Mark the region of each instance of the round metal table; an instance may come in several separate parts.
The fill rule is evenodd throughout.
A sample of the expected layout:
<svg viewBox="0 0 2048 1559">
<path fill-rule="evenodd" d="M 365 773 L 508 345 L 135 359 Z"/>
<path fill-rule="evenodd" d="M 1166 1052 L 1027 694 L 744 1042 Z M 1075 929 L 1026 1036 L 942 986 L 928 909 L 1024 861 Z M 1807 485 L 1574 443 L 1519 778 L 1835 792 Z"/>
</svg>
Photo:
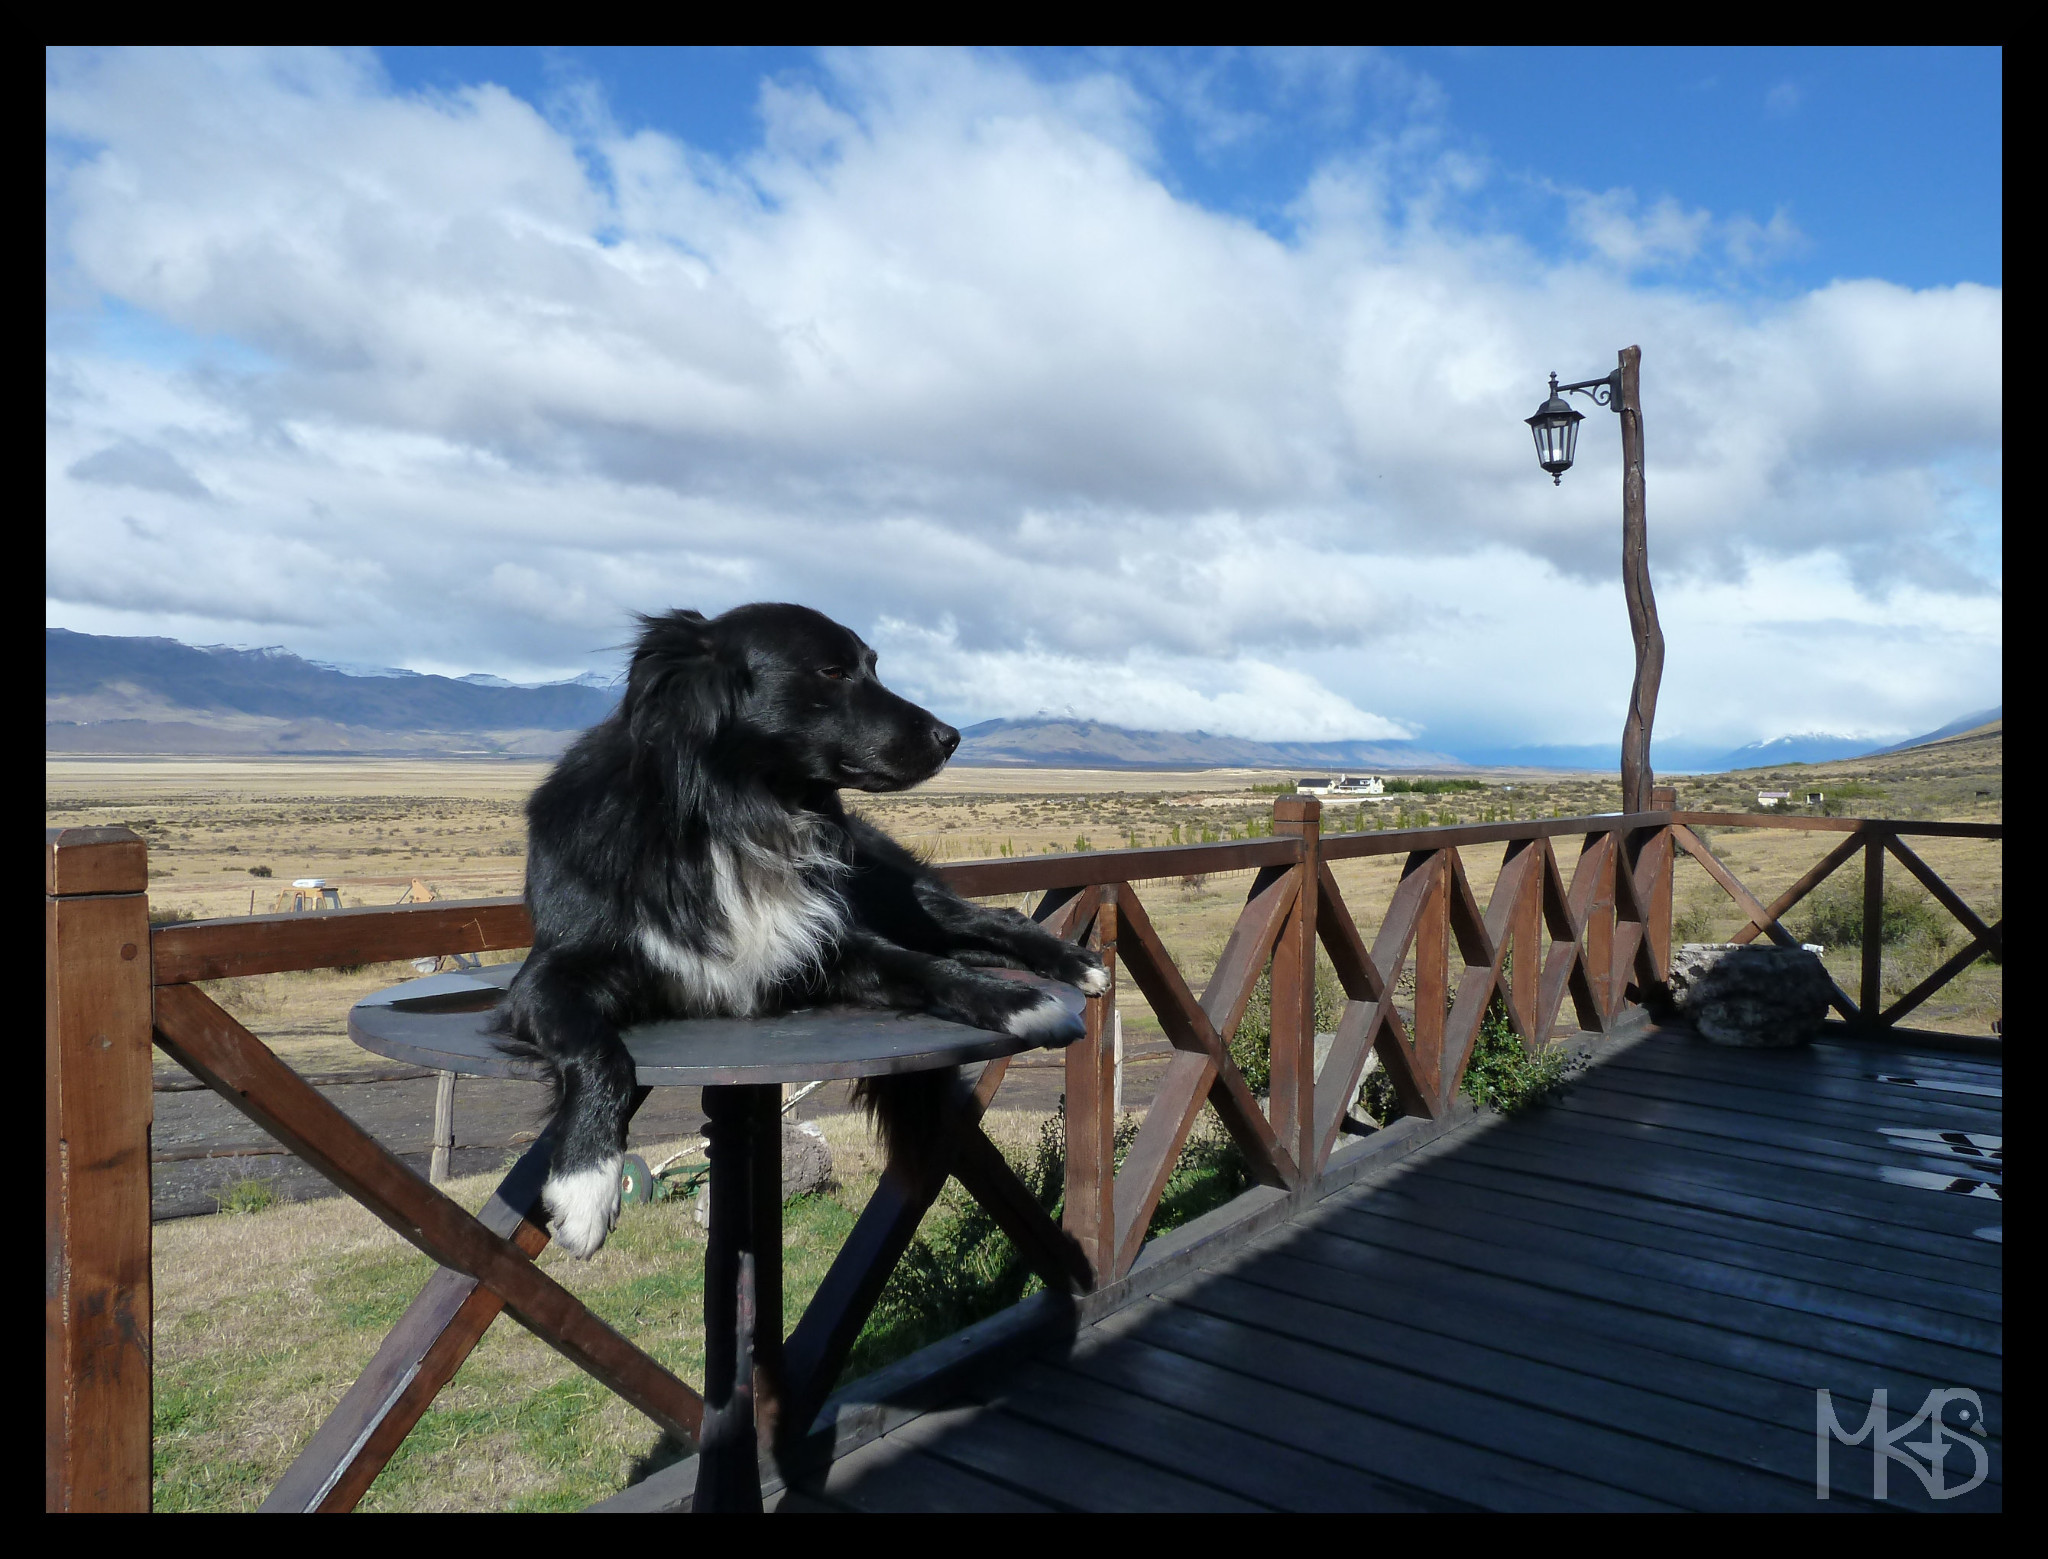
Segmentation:
<svg viewBox="0 0 2048 1559">
<path fill-rule="evenodd" d="M 1021 1039 L 917 1014 L 831 1006 L 754 1019 L 674 1020 L 639 1026 L 623 1033 L 642 1092 L 657 1086 L 702 1086 L 710 1169 L 705 1301 L 706 1375 L 695 1511 L 761 1510 L 755 1382 L 776 1392 L 781 1364 L 781 1084 L 929 1070 L 1064 1045 L 1082 1035 L 1085 998 L 1075 988 L 1015 971 L 986 970 L 1055 994 L 1071 1019 L 1066 1029 Z M 491 1023 L 519 964 L 501 964 L 419 978 L 365 997 L 349 1013 L 348 1032 L 357 1045 L 391 1059 L 460 1074 L 533 1078 L 540 1070 L 497 1049 Z M 766 1316 L 766 1335 L 756 1337 L 757 1318 Z"/>
</svg>

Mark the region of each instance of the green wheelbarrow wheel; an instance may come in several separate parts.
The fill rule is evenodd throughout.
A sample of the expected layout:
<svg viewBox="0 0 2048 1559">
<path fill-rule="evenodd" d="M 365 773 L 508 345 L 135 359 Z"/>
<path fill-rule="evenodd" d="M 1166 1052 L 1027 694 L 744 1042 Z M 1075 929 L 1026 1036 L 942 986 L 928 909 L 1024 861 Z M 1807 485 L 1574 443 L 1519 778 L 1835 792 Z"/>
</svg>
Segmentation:
<svg viewBox="0 0 2048 1559">
<path fill-rule="evenodd" d="M 629 1206 L 646 1204 L 654 1200 L 657 1193 L 657 1183 L 645 1158 L 636 1153 L 627 1153 L 624 1158 L 621 1174 L 621 1198 L 623 1204 Z"/>
</svg>

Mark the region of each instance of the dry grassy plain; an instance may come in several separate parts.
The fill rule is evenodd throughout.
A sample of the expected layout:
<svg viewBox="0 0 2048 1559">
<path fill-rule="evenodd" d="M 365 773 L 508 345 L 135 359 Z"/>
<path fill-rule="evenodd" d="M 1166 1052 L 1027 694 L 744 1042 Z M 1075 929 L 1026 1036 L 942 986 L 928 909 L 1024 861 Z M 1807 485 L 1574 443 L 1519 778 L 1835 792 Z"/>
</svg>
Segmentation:
<svg viewBox="0 0 2048 1559">
<path fill-rule="evenodd" d="M 126 823 L 150 840 L 152 904 L 158 912 L 209 917 L 263 911 L 293 877 L 324 876 L 350 905 L 394 902 L 415 876 L 450 898 L 518 893 L 522 883 L 524 801 L 546 766 L 512 762 L 257 760 L 50 760 L 45 767 L 48 823 Z M 277 1206 L 254 1216 L 191 1219 L 157 1226 L 157 1497 L 160 1508 L 251 1509 L 353 1378 L 426 1275 L 426 1261 L 354 1204 L 327 1201 Z M 575 1508 L 622 1486 L 656 1441 L 643 1420 L 512 1324 L 494 1329 L 370 1494 L 370 1509 Z M 913 794 L 859 799 L 860 810 L 898 837 L 940 860 L 1236 836 L 1271 815 L 1270 773 L 1140 774 L 972 769 L 950 771 Z M 637 1208 L 592 1263 L 541 1260 L 607 1319 L 689 1379 L 700 1373 L 700 1236 L 685 1207 Z M 1844 809 L 1862 815 L 1995 819 L 2002 815 L 2001 740 L 1994 734 L 1888 759 L 1678 783 L 1682 807 L 1748 809 L 1758 788 L 1865 787 Z M 276 975 L 218 985 L 216 995 L 300 1071 L 345 1070 L 368 1062 L 342 1033 L 348 1005 L 411 970 L 395 967 Z M 1326 833 L 1437 822 L 1582 815 L 1616 808 L 1618 784 L 1597 776 L 1483 772 L 1484 792 L 1337 805 L 1325 813 Z M 810 1294 L 873 1184 L 877 1166 L 858 1122 L 843 1115 L 825 1117 L 842 1187 L 792 1205 L 788 1243 L 791 1318 Z M 1166 943 L 1197 988 L 1207 978 L 1241 904 L 1249 873 L 1139 885 Z M 1766 901 L 1822 854 L 1838 835 L 1724 829 L 1710 841 L 1735 872 Z M 1920 853 L 1988 920 L 2000 915 L 2003 858 L 1997 844 L 1925 841 Z M 1983 1033 L 2002 1008 L 2001 971 L 1981 965 L 1915 1016 L 1920 1025 Z M 1700 868 L 1680 866 L 1674 909 L 1687 940 L 1720 940 L 1744 919 Z M 1335 874 L 1368 939 L 1394 889 L 1399 856 L 1342 862 Z M 1134 1095 L 1163 1052 L 1156 1023 L 1134 991 L 1120 989 Z M 1019 1153 L 1035 1138 L 1044 1108 L 997 1111 L 998 1139 Z M 1887 953 L 1887 985 L 1905 990 L 1927 951 Z M 1474 848 L 1466 861 L 1482 900 L 1490 889 L 1497 854 Z M 479 1206 L 496 1175 L 455 1182 L 457 1198 Z M 1854 954 L 1829 953 L 1839 979 L 1855 990 Z M 1568 875 L 1577 846 L 1558 841 Z"/>
<path fill-rule="evenodd" d="M 416 876 L 447 898 L 518 893 L 523 882 L 524 800 L 547 770 L 541 763 L 348 760 L 52 760 L 45 767 L 50 823 L 123 822 L 150 840 L 152 904 L 161 912 L 207 917 L 266 910 L 293 877 L 318 876 L 338 885 L 345 904 L 393 903 Z M 1269 818 L 1276 775 L 1255 771 L 1167 773 L 952 768 L 910 794 L 854 798 L 856 810 L 937 861 L 1239 837 Z M 1880 758 L 1778 771 L 1675 779 L 1683 808 L 1754 811 L 1757 789 L 1858 788 L 1841 806 L 1852 815 L 1991 820 L 2002 816 L 2002 737 L 1992 733 Z M 1596 814 L 1619 807 L 1618 782 L 1608 776 L 1474 770 L 1485 791 L 1336 803 L 1325 810 L 1326 834 L 1440 823 Z M 350 977 L 321 972 L 238 982 L 222 995 L 296 1066 L 335 1070 L 360 1058 L 340 1032 L 347 1005 L 397 975 L 372 969 Z M 1206 980 L 1241 903 L 1249 873 L 1139 886 L 1168 946 L 1192 981 Z M 1836 842 L 1828 834 L 1731 829 L 1714 831 L 1713 848 L 1767 902 Z M 2002 848 L 1994 843 L 1923 840 L 1919 852 L 1979 913 L 1995 920 L 2002 905 Z M 1674 914 L 1686 940 L 1722 940 L 1746 919 L 1695 862 L 1680 860 Z M 1999 1010 L 1999 970 L 1979 968 L 1915 1016 L 1922 1026 L 1982 1031 Z M 1343 862 L 1335 870 L 1355 917 L 1370 937 L 1399 875 L 1399 856 Z M 1158 1026 L 1134 991 L 1120 993 L 1127 1037 L 1140 1057 Z M 1477 891 L 1487 893 L 1497 857 L 1487 848 L 1467 852 Z M 1919 976 L 1902 954 L 1888 980 L 1900 992 Z M 1854 991 L 1853 954 L 1830 953 L 1839 978 Z M 1577 846 L 1558 841 L 1567 874 Z"/>
</svg>

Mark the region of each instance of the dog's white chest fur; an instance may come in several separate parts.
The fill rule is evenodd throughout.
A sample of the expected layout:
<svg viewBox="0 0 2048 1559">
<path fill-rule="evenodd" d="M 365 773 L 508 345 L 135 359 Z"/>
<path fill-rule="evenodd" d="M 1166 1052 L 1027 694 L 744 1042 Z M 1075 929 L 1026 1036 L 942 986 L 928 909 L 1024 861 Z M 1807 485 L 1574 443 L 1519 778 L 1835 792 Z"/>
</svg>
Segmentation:
<svg viewBox="0 0 2048 1559">
<path fill-rule="evenodd" d="M 735 849 L 720 842 L 711 846 L 712 888 L 723 923 L 700 947 L 682 942 L 658 926 L 643 925 L 638 936 L 641 952 L 666 976 L 679 1011 L 696 1016 L 750 1016 L 760 1011 L 778 984 L 807 966 L 820 964 L 845 925 L 847 907 L 830 884 L 838 862 L 801 848 L 793 858 L 776 859 L 758 847 Z"/>
</svg>

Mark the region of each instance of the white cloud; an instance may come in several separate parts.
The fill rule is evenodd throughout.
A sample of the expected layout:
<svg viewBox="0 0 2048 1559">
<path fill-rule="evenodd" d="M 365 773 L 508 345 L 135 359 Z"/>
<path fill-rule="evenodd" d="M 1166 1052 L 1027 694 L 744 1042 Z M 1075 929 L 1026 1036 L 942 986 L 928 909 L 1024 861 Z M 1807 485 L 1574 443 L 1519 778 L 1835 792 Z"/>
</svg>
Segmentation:
<svg viewBox="0 0 2048 1559">
<path fill-rule="evenodd" d="M 1767 118 L 1788 118 L 1795 114 L 1803 102 L 1804 94 L 1798 83 L 1789 78 L 1773 85 L 1765 95 L 1764 106 Z"/>
<path fill-rule="evenodd" d="M 1577 237 L 1593 251 L 1626 270 L 1685 263 L 1696 257 L 1714 219 L 1705 209 L 1688 210 L 1668 196 L 1642 211 L 1634 191 L 1618 188 L 1599 194 L 1579 193 L 1570 200 L 1571 225 Z"/>
<path fill-rule="evenodd" d="M 54 621 L 237 639 L 257 623 L 326 658 L 537 674 L 580 669 L 622 640 L 634 609 L 802 598 L 892 642 L 894 675 L 967 716 L 1072 704 L 1092 715 L 1282 737 L 1480 726 L 1526 740 L 1596 740 L 1620 719 L 1629 652 L 1617 615 L 1613 419 L 1589 406 L 1578 468 L 1558 490 L 1538 475 L 1523 426 L 1548 370 L 1590 378 L 1625 341 L 1644 345 L 1653 559 L 1667 617 L 1712 600 L 1714 642 L 1674 654 L 1662 720 L 1743 739 L 1804 725 L 1931 724 L 1996 690 L 1995 476 L 2002 431 L 2002 294 L 1849 281 L 1779 302 L 1629 279 L 1716 255 L 1740 267 L 1799 238 L 1787 213 L 1763 225 L 1613 191 L 1568 203 L 1589 261 L 1556 261 L 1458 214 L 1486 169 L 1430 145 L 1330 162 L 1303 189 L 1285 238 L 1174 196 L 1160 180 L 1145 93 L 1117 68 L 1047 85 L 1002 59 L 927 53 L 839 57 L 833 95 L 765 83 L 762 145 L 730 163 L 649 131 L 623 135 L 586 88 L 553 119 L 497 87 L 402 97 L 360 55 L 159 52 L 52 57 L 51 298 L 102 296 L 159 323 L 181 350 L 135 354 L 54 331 L 47 405 L 48 585 Z M 1804 636 L 1818 644 L 1827 699 L 1725 675 Z M 1912 668 L 1865 657 L 1874 630 L 1834 602 L 1844 590 L 1917 644 Z M 1739 604 L 1821 570 L 1831 604 L 1796 593 L 1770 621 Z M 1418 124 L 1438 110 L 1423 82 L 1408 92 Z M 1333 63 L 1337 75 L 1392 68 L 1368 55 Z"/>
</svg>

